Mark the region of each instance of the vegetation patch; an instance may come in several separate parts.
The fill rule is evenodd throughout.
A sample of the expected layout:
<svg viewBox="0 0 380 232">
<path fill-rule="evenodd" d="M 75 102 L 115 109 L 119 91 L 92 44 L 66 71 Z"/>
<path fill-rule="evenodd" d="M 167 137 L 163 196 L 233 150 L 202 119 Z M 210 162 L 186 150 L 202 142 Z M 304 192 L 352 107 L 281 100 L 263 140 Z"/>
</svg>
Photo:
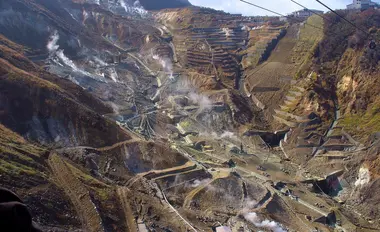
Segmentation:
<svg viewBox="0 0 380 232">
<path fill-rule="evenodd" d="M 30 167 L 23 165 L 22 164 L 10 161 L 6 161 L 2 159 L 0 159 L 0 172 L 4 173 L 8 173 L 12 175 L 24 175 L 22 174 L 28 175 L 32 175 L 36 176 L 36 175 L 40 176 L 43 175 L 36 170 Z"/>
<path fill-rule="evenodd" d="M 354 138 L 364 143 L 368 138 L 368 136 L 380 131 L 380 103 L 375 102 L 370 108 L 369 106 L 367 111 L 363 113 L 345 115 L 345 117 L 341 120 L 340 125 L 344 127 L 345 130 L 351 134 L 354 134 Z"/>
<path fill-rule="evenodd" d="M 100 188 L 94 187 L 92 188 L 91 188 L 97 195 L 100 199 L 103 202 L 107 201 L 113 197 L 114 197 L 115 193 L 115 191 L 113 189 L 109 188 Z"/>
<path fill-rule="evenodd" d="M 1 124 L 0 125 L 0 172 L 9 174 L 14 175 L 22 175 L 20 174 L 44 176 L 44 175 L 39 167 L 39 165 L 34 158 L 37 158 L 46 151 L 42 148 L 38 147 L 27 142 L 19 135 L 8 129 Z"/>
<path fill-rule="evenodd" d="M 69 167 L 73 174 L 81 180 L 81 182 L 87 185 L 91 186 L 95 186 L 99 188 L 103 187 L 107 187 L 109 186 L 100 181 L 90 175 L 87 174 L 79 169 L 73 165 L 67 162 L 65 162 L 68 167 Z"/>
</svg>

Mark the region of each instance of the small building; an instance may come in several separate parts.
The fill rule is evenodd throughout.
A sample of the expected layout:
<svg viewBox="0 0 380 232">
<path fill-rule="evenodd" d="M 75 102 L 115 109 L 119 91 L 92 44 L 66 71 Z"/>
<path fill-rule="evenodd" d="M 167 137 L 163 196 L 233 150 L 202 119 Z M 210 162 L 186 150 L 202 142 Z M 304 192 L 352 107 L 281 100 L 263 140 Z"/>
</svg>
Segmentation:
<svg viewBox="0 0 380 232">
<path fill-rule="evenodd" d="M 307 18 L 311 16 L 316 13 L 320 14 L 324 14 L 324 12 L 323 11 L 308 9 L 304 9 L 299 11 L 293 12 L 291 16 L 298 18 Z"/>
<path fill-rule="evenodd" d="M 215 231 L 218 232 L 232 232 L 232 231 L 229 227 L 225 226 L 220 226 L 216 228 Z"/>
<path fill-rule="evenodd" d="M 350 10 L 366 10 L 366 9 L 379 7 L 379 4 L 370 0 L 353 0 L 353 3 L 347 5 L 347 9 Z"/>
<path fill-rule="evenodd" d="M 144 223 L 140 223 L 139 225 L 138 223 L 138 231 L 141 232 L 148 232 L 148 230 L 145 224 Z"/>
</svg>

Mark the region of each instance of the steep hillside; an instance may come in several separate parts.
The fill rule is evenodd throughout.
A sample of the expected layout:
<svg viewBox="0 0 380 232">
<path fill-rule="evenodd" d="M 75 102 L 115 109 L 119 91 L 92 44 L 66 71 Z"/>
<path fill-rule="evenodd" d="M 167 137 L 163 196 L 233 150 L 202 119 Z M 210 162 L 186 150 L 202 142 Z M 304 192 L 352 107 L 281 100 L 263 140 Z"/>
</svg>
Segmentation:
<svg viewBox="0 0 380 232">
<path fill-rule="evenodd" d="M 44 148 L 32 144 L 28 142 L 22 137 L 0 124 L 0 166 L 1 186 L 10 189 L 19 195 L 29 207 L 32 213 L 34 220 L 38 223 L 45 229 L 51 229 L 56 230 L 60 229 L 67 230 L 75 230 L 80 228 L 80 223 L 77 218 L 73 205 L 68 198 L 57 185 L 51 177 L 51 171 L 48 169 L 46 160 L 48 156 L 48 151 Z"/>
<path fill-rule="evenodd" d="M 310 96 L 315 95 L 309 99 L 309 104 L 314 105 L 318 104 L 328 106 L 324 108 L 317 109 L 324 120 L 329 120 L 334 114 L 334 108 L 339 109 L 339 117 L 337 126 L 343 127 L 343 129 L 361 142 L 369 141 L 370 138 L 374 133 L 379 131 L 377 119 L 377 111 L 379 100 L 376 93 L 379 88 L 377 79 L 379 72 L 378 68 L 379 54 L 379 47 L 374 48 L 370 48 L 370 41 L 372 40 L 376 42 L 379 38 L 378 28 L 380 13 L 375 10 L 367 10 L 359 14 L 339 12 L 345 17 L 358 26 L 361 30 L 356 29 L 335 15 L 329 13 L 325 22 L 325 29 L 323 38 L 316 50 L 313 57 L 309 58 L 313 63 L 309 63 L 305 66 L 303 71 L 297 74 L 302 78 L 311 75 L 312 80 L 309 85 L 314 90 L 309 92 Z M 306 100 L 303 104 L 307 104 Z M 315 73 L 309 74 L 314 71 Z"/>
<path fill-rule="evenodd" d="M 190 2 L 187 0 L 167 0 L 163 2 L 158 2 L 154 0 L 140 0 L 141 5 L 147 10 L 159 10 L 167 8 L 179 8 L 184 7 L 191 6 Z"/>
<path fill-rule="evenodd" d="M 185 0 L 156 1 L 54 0 L 2 0 L 0 8 L 0 184 L 17 192 L 28 204 L 36 221 L 44 230 L 61 231 L 216 231 L 216 226 L 223 225 L 234 231 L 363 231 L 375 231 L 380 226 L 377 193 L 379 186 L 379 137 L 380 128 L 379 67 L 380 11 L 340 12 L 371 35 L 354 28 L 331 13 L 326 14 L 326 20 L 314 14 L 303 23 L 285 22 L 276 17 L 247 17 L 206 8 L 192 6 Z"/>
<path fill-rule="evenodd" d="M 370 204 L 376 204 L 379 200 L 370 193 L 378 191 L 379 174 L 378 165 L 379 159 L 377 134 L 380 130 L 380 100 L 378 94 L 380 87 L 379 81 L 380 73 L 379 65 L 380 55 L 380 48 L 378 42 L 380 38 L 379 24 L 380 14 L 378 10 L 368 10 L 359 14 L 346 14 L 345 16 L 363 30 L 368 31 L 368 35 L 346 26 L 345 23 L 330 15 L 329 19 L 333 22 L 328 25 L 326 33 L 338 32 L 341 37 L 335 36 L 327 36 L 321 44 L 319 61 L 323 70 L 332 70 L 334 81 L 341 117 L 337 124 L 345 131 L 352 135 L 354 139 L 364 144 L 374 146 L 364 155 L 363 165 L 352 170 L 359 170 L 358 176 L 363 175 L 362 173 L 367 173 L 370 177 L 362 183 L 356 182 L 354 186 L 357 186 L 355 193 L 359 194 L 359 203 L 353 196 L 350 200 L 350 204 L 356 205 L 361 204 L 360 211 L 371 219 L 378 218 L 379 212 L 375 209 L 380 207 Z M 370 47 L 371 40 L 375 41 L 377 47 Z"/>
<path fill-rule="evenodd" d="M 1 91 L 0 97 L 1 101 L 1 122 L 8 127 L 32 140 L 38 141 L 45 144 L 56 144 L 60 146 L 75 145 L 92 145 L 97 146 L 110 145 L 118 141 L 126 139 L 130 137 L 115 124 L 100 116 L 113 110 L 106 106 L 97 99 L 90 95 L 71 83 L 57 78 L 46 72 L 26 58 L 23 54 L 1 44 L 0 60 L 1 66 L 1 83 L 0 87 Z M 10 44 L 8 40 L 3 38 L 4 44 Z"/>
<path fill-rule="evenodd" d="M 379 49 L 378 42 L 380 38 L 378 33 L 380 14 L 379 10 L 369 10 L 358 13 L 341 11 L 339 13 L 355 24 L 360 30 L 356 29 L 332 13 L 326 15 L 323 38 L 301 69 L 297 72 L 297 78 L 306 81 L 305 91 L 296 105 L 289 105 L 288 109 L 290 113 L 298 115 L 306 115 L 313 111 L 317 116 L 315 121 L 294 129 L 288 134 L 287 140 L 283 143 L 286 153 L 299 163 L 305 163 L 314 175 L 320 175 L 331 167 L 345 169 L 345 176 L 342 180 L 347 181 L 351 187 L 344 185 L 343 189 L 348 188 L 339 196 L 348 201 L 342 212 L 357 224 L 364 223 L 362 218 L 351 212 L 355 209 L 373 224 L 378 225 L 378 199 L 370 193 L 378 191 L 379 173 L 377 166 L 379 155 L 378 151 L 379 113 L 380 102 L 378 97 L 379 85 Z M 370 46 L 371 40 L 375 43 L 374 47 Z"/>
<path fill-rule="evenodd" d="M 346 17 L 353 21 L 357 25 L 364 30 L 368 31 L 368 35 L 343 25 L 343 22 L 338 22 L 333 26 L 329 27 L 328 33 L 336 32 L 348 39 L 342 41 L 339 37 L 331 36 L 325 39 L 321 44 L 320 61 L 323 68 L 330 69 L 335 72 L 337 95 L 339 101 L 342 118 L 340 125 L 353 135 L 357 139 L 362 142 L 368 142 L 371 136 L 375 133 L 380 131 L 379 111 L 380 101 L 377 94 L 380 87 L 378 80 L 380 71 L 379 70 L 380 49 L 377 43 L 380 38 L 379 23 L 380 15 L 378 11 L 373 10 L 369 10 L 357 15 L 346 15 Z M 373 48 L 370 47 L 370 40 L 374 40 L 377 46 Z M 335 49 L 330 49 L 332 45 Z"/>
</svg>

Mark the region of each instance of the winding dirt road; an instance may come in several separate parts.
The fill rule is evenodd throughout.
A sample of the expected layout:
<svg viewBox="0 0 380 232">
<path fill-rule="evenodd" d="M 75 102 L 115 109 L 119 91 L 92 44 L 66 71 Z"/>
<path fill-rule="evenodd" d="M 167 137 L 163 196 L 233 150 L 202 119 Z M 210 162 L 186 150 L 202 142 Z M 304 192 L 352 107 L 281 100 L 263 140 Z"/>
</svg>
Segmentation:
<svg viewBox="0 0 380 232">
<path fill-rule="evenodd" d="M 80 180 L 76 178 L 67 165 L 59 156 L 55 154 L 51 154 L 49 158 L 48 163 L 53 173 L 55 179 L 58 184 L 64 191 L 71 201 L 80 219 L 82 226 L 85 231 L 93 232 L 97 232 L 104 231 L 101 218 L 93 202 L 87 189 L 83 185 Z"/>
<path fill-rule="evenodd" d="M 128 196 L 128 192 L 129 192 L 128 188 L 119 186 L 117 189 L 117 194 L 121 203 L 125 216 L 125 221 L 127 225 L 126 225 L 128 229 L 128 232 L 138 232 L 137 229 L 135 220 L 133 214 L 132 210 L 128 201 L 127 202 Z"/>
</svg>

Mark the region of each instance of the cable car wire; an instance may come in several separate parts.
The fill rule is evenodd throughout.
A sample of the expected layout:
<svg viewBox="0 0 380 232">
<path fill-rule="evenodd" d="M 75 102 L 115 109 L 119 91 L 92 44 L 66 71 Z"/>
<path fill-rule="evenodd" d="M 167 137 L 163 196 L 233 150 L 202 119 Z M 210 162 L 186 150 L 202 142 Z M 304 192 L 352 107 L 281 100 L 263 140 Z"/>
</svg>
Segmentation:
<svg viewBox="0 0 380 232">
<path fill-rule="evenodd" d="M 244 0 L 238 0 L 240 1 L 247 4 L 258 8 L 272 13 L 280 16 L 285 17 L 289 19 L 292 19 L 299 22 L 299 23 L 303 23 L 310 26 L 311 27 L 324 31 L 324 29 L 320 27 L 313 25 L 293 17 L 284 15 L 280 13 L 274 11 L 261 6 L 255 4 Z"/>
<path fill-rule="evenodd" d="M 250 2 L 244 0 L 240 0 L 240 1 L 245 3 L 256 7 L 261 9 L 272 13 L 280 16 L 286 17 L 288 17 L 284 15 L 274 11 L 268 9 L 257 5 Z"/>
<path fill-rule="evenodd" d="M 305 23 L 303 24 L 308 25 L 311 27 L 324 31 L 324 29 L 320 27 L 310 24 L 302 20 L 300 20 L 294 17 L 288 16 L 282 14 L 266 8 L 250 2 L 243 0 L 238 0 L 240 1 L 247 4 L 258 8 L 272 13 L 280 16 L 285 17 L 289 19 L 292 19 L 299 22 L 300 23 Z M 361 29 L 355 25 L 351 22 L 346 19 L 330 8 L 326 5 L 325 5 L 318 0 L 315 0 L 322 4 L 334 13 L 346 21 L 351 25 L 368 35 L 367 39 L 370 35 L 371 34 L 365 31 L 366 30 Z M 338 35 L 338 34 L 333 32 L 329 32 L 329 34 L 333 34 Z M 293 1 L 291 0 L 291 1 L 295 3 L 295 1 Z M 326 18 L 326 19 L 328 18 L 324 17 L 322 18 Z M 323 16 L 321 15 L 320 15 L 321 17 Z M 330 19 L 329 21 L 331 21 Z"/>
<path fill-rule="evenodd" d="M 307 10 L 313 13 L 314 14 L 319 16 L 327 21 L 331 22 L 332 21 L 323 15 L 315 11 L 310 9 L 299 3 L 293 0 L 289 0 L 291 1 L 301 7 L 302 7 Z"/>
<path fill-rule="evenodd" d="M 244 0 L 238 0 L 240 1 L 247 4 L 255 7 L 272 13 L 280 16 L 295 20 L 306 25 L 308 25 L 311 27 L 324 31 L 324 29 L 317 26 L 315 26 L 301 20 L 301 21 L 293 17 L 287 16 L 277 12 L 258 5 Z M 359 30 L 363 32 L 367 35 L 367 39 L 368 38 L 372 35 L 369 32 L 362 29 L 357 26 L 353 23 L 348 20 L 326 5 L 319 0 L 316 0 L 317 2 L 328 9 L 339 17 L 341 18 L 352 26 Z M 369 46 L 372 49 L 376 48 L 376 42 L 372 40 Z M 312 11 L 310 11 L 317 15 L 331 22 L 331 21 L 322 15 L 316 12 Z M 303 7 L 306 9 L 308 9 L 297 2 L 293 0 L 290 0 L 293 2 L 298 5 Z M 329 33 L 334 34 L 338 35 L 336 33 L 331 32 Z"/>
<path fill-rule="evenodd" d="M 362 29 L 357 26 L 353 23 L 342 16 L 328 6 L 319 0 L 316 0 L 317 2 L 323 6 L 328 9 L 342 19 L 357 29 L 363 32 L 369 36 L 370 36 L 370 33 L 369 32 Z"/>
</svg>

